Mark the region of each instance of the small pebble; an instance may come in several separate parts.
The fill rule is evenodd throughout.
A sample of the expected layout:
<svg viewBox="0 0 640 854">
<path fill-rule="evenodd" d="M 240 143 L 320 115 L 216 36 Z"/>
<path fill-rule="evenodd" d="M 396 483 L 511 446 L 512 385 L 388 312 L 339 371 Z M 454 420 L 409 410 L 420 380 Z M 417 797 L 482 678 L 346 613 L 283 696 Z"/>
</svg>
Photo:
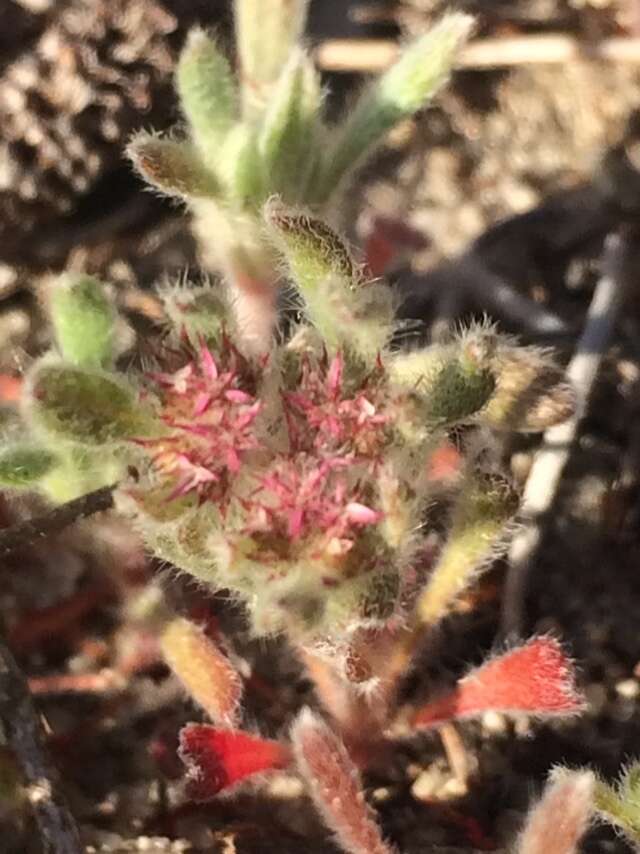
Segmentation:
<svg viewBox="0 0 640 854">
<path fill-rule="evenodd" d="M 506 717 L 501 713 L 494 711 L 487 711 L 482 717 L 481 723 L 484 732 L 488 735 L 502 735 L 506 734 L 508 727 L 508 723 Z"/>
<path fill-rule="evenodd" d="M 636 679 L 630 678 L 618 682 L 615 686 L 615 690 L 619 696 L 625 699 L 635 699 L 640 692 L 640 684 Z"/>
<path fill-rule="evenodd" d="M 518 737 L 527 738 L 531 735 L 532 725 L 530 717 L 525 714 L 517 715 L 514 720 L 514 732 Z"/>
<path fill-rule="evenodd" d="M 293 775 L 285 773 L 279 773 L 272 776 L 267 786 L 267 790 L 272 797 L 285 800 L 294 800 L 302 795 L 304 788 L 301 780 Z"/>
<path fill-rule="evenodd" d="M 391 794 L 391 790 L 387 787 L 380 787 L 375 789 L 372 793 L 372 797 L 373 801 L 377 803 L 381 803 L 386 801 L 390 798 Z"/>
<path fill-rule="evenodd" d="M 442 787 L 443 783 L 443 777 L 442 770 L 434 765 L 421 772 L 415 780 L 411 788 L 411 793 L 417 800 L 426 801 L 433 800 Z"/>
<path fill-rule="evenodd" d="M 465 782 L 454 777 L 446 764 L 435 762 L 422 772 L 416 779 L 411 788 L 412 795 L 418 800 L 426 802 L 433 801 L 444 801 L 463 796 L 467 791 L 467 786 Z"/>
</svg>

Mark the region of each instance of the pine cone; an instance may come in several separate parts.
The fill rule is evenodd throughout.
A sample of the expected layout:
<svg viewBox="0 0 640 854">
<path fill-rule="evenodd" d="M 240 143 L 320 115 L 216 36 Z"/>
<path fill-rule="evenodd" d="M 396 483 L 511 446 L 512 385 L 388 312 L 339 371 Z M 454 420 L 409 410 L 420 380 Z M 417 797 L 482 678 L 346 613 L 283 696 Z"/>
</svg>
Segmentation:
<svg viewBox="0 0 640 854">
<path fill-rule="evenodd" d="M 30 228 L 72 210 L 78 199 L 92 189 L 98 179 L 120 162 L 122 145 L 132 130 L 144 120 L 154 124 L 171 110 L 171 74 L 174 56 L 166 37 L 178 30 L 177 18 L 162 3 L 151 0 L 59 0 L 47 10 L 48 0 L 22 0 L 22 7 L 46 10 L 27 21 L 23 10 L 16 6 L 16 16 L 23 22 L 21 52 L 6 65 L 0 79 L 0 237 L 9 230 L 22 237 Z M 0 48 L 9 49 L 7 40 Z"/>
</svg>

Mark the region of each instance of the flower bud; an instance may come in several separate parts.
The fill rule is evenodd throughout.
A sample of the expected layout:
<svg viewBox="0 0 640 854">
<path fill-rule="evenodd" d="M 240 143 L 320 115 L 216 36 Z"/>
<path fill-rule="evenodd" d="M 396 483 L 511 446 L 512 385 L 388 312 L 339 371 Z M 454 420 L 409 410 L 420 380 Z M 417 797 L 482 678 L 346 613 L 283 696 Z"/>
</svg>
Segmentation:
<svg viewBox="0 0 640 854">
<path fill-rule="evenodd" d="M 495 475 L 469 475 L 463 483 L 453 511 L 450 529 L 437 562 L 421 595 L 418 604 L 418 614 L 421 621 L 428 624 L 436 624 L 449 612 L 460 594 L 468 587 L 491 558 L 495 557 L 504 535 L 507 524 L 512 519 L 518 508 L 517 496 L 505 480 Z"/>
<path fill-rule="evenodd" d="M 114 336 L 115 314 L 110 301 L 105 294 L 104 285 L 92 277 L 84 275 L 76 276 L 71 274 L 63 277 L 54 287 L 51 302 L 51 313 L 55 336 L 63 358 L 74 365 L 90 368 L 108 367 L 112 362 L 114 354 Z"/>
<path fill-rule="evenodd" d="M 213 173 L 204 165 L 197 152 L 189 142 L 162 138 L 140 132 L 127 147 L 127 153 L 134 167 L 144 180 L 165 194 L 185 198 L 217 198 L 221 191 L 219 182 Z"/>
</svg>

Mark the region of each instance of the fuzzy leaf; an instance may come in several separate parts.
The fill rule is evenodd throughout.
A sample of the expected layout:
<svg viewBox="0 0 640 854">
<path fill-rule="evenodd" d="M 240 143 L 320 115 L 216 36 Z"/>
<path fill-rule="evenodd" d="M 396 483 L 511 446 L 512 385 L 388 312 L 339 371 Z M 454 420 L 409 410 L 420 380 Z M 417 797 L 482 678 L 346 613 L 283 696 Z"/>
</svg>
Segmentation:
<svg viewBox="0 0 640 854">
<path fill-rule="evenodd" d="M 529 813 L 524 829 L 518 841 L 517 854 L 577 854 L 580 850 L 579 843 L 588 828 L 594 808 L 594 774 L 588 771 L 569 771 L 560 768 L 561 773 L 555 772 L 546 786 L 541 799 Z"/>
<path fill-rule="evenodd" d="M 303 35 L 307 18 L 308 0 L 238 0 L 234 3 L 237 48 L 242 86 L 243 107 L 246 115 L 250 117 L 260 113 L 268 100 L 270 89 L 277 80 L 293 49 Z"/>
<path fill-rule="evenodd" d="M 636 761 L 626 768 L 616 786 L 611 786 L 600 779 L 596 780 L 595 795 L 595 807 L 600 817 L 620 830 L 636 845 L 640 843 L 640 762 Z"/>
<path fill-rule="evenodd" d="M 211 719 L 215 722 L 229 727 L 238 723 L 242 690 L 242 682 L 239 675 L 228 659 L 211 639 L 207 637 L 203 630 L 184 618 L 176 618 L 168 623 L 161 635 L 160 644 L 165 661 L 180 680 L 192 698 L 203 707 Z"/>
<path fill-rule="evenodd" d="M 487 334 L 484 329 L 471 328 L 465 332 L 452 344 L 434 345 L 426 349 L 397 354 L 390 360 L 389 371 L 393 381 L 412 391 L 420 402 L 419 414 L 420 420 L 432 426 L 451 426 L 472 421 L 488 402 L 495 389 L 495 378 L 490 368 L 493 343 L 492 336 Z"/>
<path fill-rule="evenodd" d="M 160 288 L 157 293 L 163 304 L 165 313 L 178 336 L 185 335 L 195 348 L 204 341 L 208 345 L 219 343 L 228 313 L 224 297 L 219 288 L 207 286 L 181 285 L 172 285 Z"/>
<path fill-rule="evenodd" d="M 270 192 L 281 193 L 286 200 L 292 202 L 304 199 L 306 185 L 314 168 L 316 151 L 316 134 L 322 98 L 320 80 L 311 60 L 302 50 L 295 50 L 282 72 L 264 116 L 259 138 L 259 149 L 264 175 L 264 183 Z"/>
<path fill-rule="evenodd" d="M 459 596 L 477 577 L 480 570 L 493 558 L 497 556 L 500 546 L 504 541 L 505 528 L 516 513 L 518 506 L 517 496 L 505 480 L 497 476 L 473 474 L 464 482 L 453 510 L 449 534 L 425 588 L 420 596 L 417 609 L 420 620 L 429 625 L 436 624 L 448 614 Z"/>
<path fill-rule="evenodd" d="M 287 748 L 276 741 L 263 739 L 240 730 L 223 730 L 207 725 L 189 724 L 181 729 L 179 756 L 187 768 L 187 793 L 194 801 L 209 801 L 223 790 L 232 788 L 253 775 L 287 767 L 290 761 L 290 754 Z"/>
<path fill-rule="evenodd" d="M 218 180 L 206 167 L 191 144 L 185 141 L 181 141 L 140 133 L 133 140 L 126 149 L 134 167 L 144 180 L 165 194 L 182 198 L 217 198 L 221 192 Z"/>
<path fill-rule="evenodd" d="M 574 668 L 558 641 L 551 637 L 543 636 L 533 638 L 523 645 L 489 661 L 467 675 L 450 694 L 426 704 L 414 714 L 413 725 L 420 728 L 430 728 L 451 720 L 475 717 L 492 710 L 508 713 L 526 713 L 542 717 L 572 715 L 585 709 L 585 701 L 576 688 Z"/>
<path fill-rule="evenodd" d="M 353 288 L 360 282 L 360 276 L 350 252 L 342 238 L 324 221 L 306 214 L 286 207 L 277 199 L 272 199 L 266 207 L 265 214 L 277 245 L 284 256 L 294 280 L 305 298 L 312 297 L 323 280 L 331 279 L 348 289 Z"/>
<path fill-rule="evenodd" d="M 563 371 L 557 366 L 548 351 L 533 347 L 520 347 L 499 344 L 492 360 L 492 369 L 496 377 L 496 388 L 481 416 L 482 422 L 497 430 L 516 430 L 522 432 L 540 432 L 569 418 L 574 412 L 576 399 L 574 389 L 565 381 Z"/>
<path fill-rule="evenodd" d="M 28 488 L 38 484 L 57 464 L 58 459 L 51 451 L 44 447 L 26 442 L 7 446 L 0 451 L 0 486 L 11 488 Z"/>
<path fill-rule="evenodd" d="M 84 275 L 70 275 L 65 276 L 54 286 L 51 301 L 51 315 L 56 339 L 63 358 L 74 365 L 91 368 L 107 367 L 112 363 L 114 354 L 114 333 L 115 315 L 113 307 L 105 293 L 104 285 L 92 277 Z"/>
<path fill-rule="evenodd" d="M 359 774 L 344 745 L 321 718 L 305 707 L 294 723 L 291 735 L 294 753 L 298 767 L 306 782 L 313 801 L 328 827 L 335 833 L 338 844 L 348 854 L 392 854 L 397 850 L 385 842 L 375 821 L 373 812 L 366 802 Z"/>
<path fill-rule="evenodd" d="M 292 281 L 296 284 L 305 300 L 309 317 L 328 346 L 334 350 L 344 347 L 369 362 L 374 361 L 389 338 L 391 326 L 392 308 L 390 296 L 382 286 L 364 283 L 347 247 L 341 238 L 323 221 L 285 207 L 275 198 L 266 205 L 265 215 L 275 243 L 285 259 Z"/>
<path fill-rule="evenodd" d="M 114 484 L 122 477 L 124 465 L 122 460 L 113 450 L 109 450 L 104 447 L 91 447 L 75 445 L 70 447 L 66 446 L 57 448 L 58 463 L 43 479 L 39 485 L 39 490 L 44 493 L 53 504 L 65 503 L 97 489 Z"/>
<path fill-rule="evenodd" d="M 263 179 L 256 132 L 253 127 L 242 125 L 236 125 L 229 133 L 221 149 L 217 152 L 216 165 L 216 171 L 225 187 L 228 195 L 235 203 L 255 207 L 264 200 L 262 180 Z"/>
<path fill-rule="evenodd" d="M 27 397 L 27 414 L 39 429 L 52 436 L 72 442 L 89 445 L 100 445 L 139 435 L 145 435 L 157 428 L 151 416 L 141 407 L 134 391 L 123 382 L 104 372 L 85 370 L 61 363 L 46 361 L 37 366 L 30 379 Z"/>
<path fill-rule="evenodd" d="M 176 75 L 176 83 L 182 107 L 192 129 L 194 141 L 208 163 L 214 163 L 218 153 L 218 146 L 231 128 L 236 118 L 237 110 L 237 97 L 235 80 L 228 60 L 214 40 L 201 29 L 194 29 L 189 34 L 179 59 Z"/>
<path fill-rule="evenodd" d="M 364 92 L 342 127 L 337 130 L 334 144 L 327 152 L 325 168 L 321 179 L 326 198 L 350 171 L 363 161 L 397 123 L 424 107 L 448 79 L 456 54 L 469 35 L 473 25 L 473 18 L 463 13 L 454 13 L 445 16 L 437 25 L 407 48 L 396 63 Z"/>
</svg>

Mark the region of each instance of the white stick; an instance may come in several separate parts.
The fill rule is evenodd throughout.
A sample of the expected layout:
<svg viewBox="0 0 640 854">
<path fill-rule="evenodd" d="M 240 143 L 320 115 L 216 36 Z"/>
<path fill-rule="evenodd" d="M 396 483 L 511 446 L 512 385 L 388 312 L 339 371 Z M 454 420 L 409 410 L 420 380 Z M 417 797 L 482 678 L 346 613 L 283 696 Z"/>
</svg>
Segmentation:
<svg viewBox="0 0 640 854">
<path fill-rule="evenodd" d="M 534 35 L 480 39 L 466 46 L 459 54 L 455 67 L 462 69 L 486 69 L 534 64 L 562 64 L 588 59 L 640 64 L 640 38 L 630 37 L 613 37 L 593 43 L 586 43 L 571 36 L 559 34 Z M 383 39 L 332 39 L 321 43 L 314 52 L 317 65 L 324 71 L 353 73 L 378 73 L 387 69 L 399 56 L 400 48 L 396 41 Z"/>
<path fill-rule="evenodd" d="M 551 508 L 580 423 L 586 411 L 590 394 L 613 329 L 619 306 L 624 274 L 626 252 L 620 235 L 611 235 L 606 239 L 602 262 L 602 274 L 594 292 L 582 335 L 567 369 L 566 377 L 575 389 L 577 401 L 575 413 L 570 419 L 546 431 L 525 485 L 522 504 L 523 527 L 514 538 L 509 551 L 509 563 L 503 600 L 502 629 L 507 637 L 521 634 L 527 584 L 534 557 L 541 539 L 541 519 Z"/>
</svg>

